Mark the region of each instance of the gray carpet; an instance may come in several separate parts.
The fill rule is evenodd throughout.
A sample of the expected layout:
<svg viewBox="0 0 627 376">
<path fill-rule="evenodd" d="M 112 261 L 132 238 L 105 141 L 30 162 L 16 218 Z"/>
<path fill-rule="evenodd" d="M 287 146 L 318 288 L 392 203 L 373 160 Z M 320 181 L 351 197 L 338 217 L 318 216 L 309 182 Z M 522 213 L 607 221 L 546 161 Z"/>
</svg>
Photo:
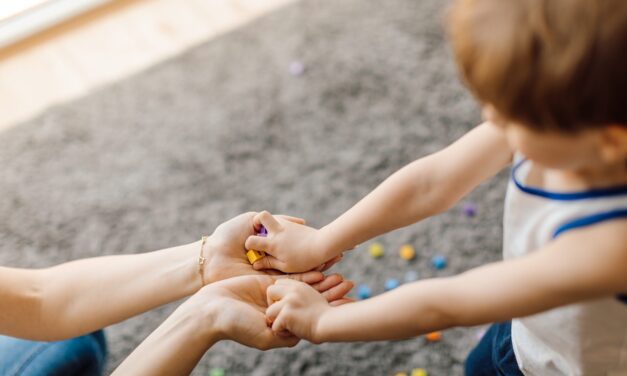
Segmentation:
<svg viewBox="0 0 627 376">
<path fill-rule="evenodd" d="M 36 268 L 82 257 L 150 250 L 192 241 L 224 220 L 244 211 L 265 209 L 302 216 L 317 227 L 335 218 L 402 165 L 449 144 L 479 121 L 478 108 L 458 80 L 441 24 L 445 0 L 354 0 L 332 1 L 303 0 L 126 80 L 74 102 L 53 108 L 34 120 L 0 133 L 0 264 Z M 384 375 L 423 366 L 433 375 L 461 375 L 463 360 L 475 341 L 476 328 L 446 330 L 442 341 L 428 344 L 423 338 L 394 342 L 311 345 L 305 342 L 293 349 L 258 352 L 233 343 L 220 343 L 208 352 L 193 374 L 204 375 L 212 367 L 224 367 L 229 375 Z M 417 269 L 424 278 L 451 275 L 500 257 L 501 221 L 505 175 L 478 188 L 468 199 L 477 203 L 479 213 L 474 219 L 461 216 L 459 207 L 435 218 L 380 238 L 389 253 L 381 260 L 372 260 L 363 249 L 350 253 L 336 269 L 359 283 L 368 283 L 380 294 L 386 277 L 402 277 L 406 270 Z M 171 304 L 109 328 L 110 359 L 108 369 L 113 370 L 176 306 Z M 408 265 L 397 257 L 397 248 L 404 243 L 413 243 L 419 256 Z M 429 259 L 434 254 L 448 255 L 451 265 L 441 273 L 430 270 Z M 292 76 L 287 69 L 293 60 L 303 61 L 306 69 L 301 77 Z"/>
</svg>

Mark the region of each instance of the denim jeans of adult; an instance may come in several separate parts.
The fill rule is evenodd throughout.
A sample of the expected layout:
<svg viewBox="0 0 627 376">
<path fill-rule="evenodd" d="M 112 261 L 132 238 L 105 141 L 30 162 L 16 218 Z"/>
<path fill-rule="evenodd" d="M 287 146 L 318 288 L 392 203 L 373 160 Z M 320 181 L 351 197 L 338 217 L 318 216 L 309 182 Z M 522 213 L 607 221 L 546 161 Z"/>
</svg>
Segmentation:
<svg viewBox="0 0 627 376">
<path fill-rule="evenodd" d="M 44 342 L 32 341 L 3 336 L 0 336 L 0 375 L 5 376 L 92 376 L 99 376 L 103 373 L 106 360 L 107 348 L 104 332 L 101 330 L 90 334 L 62 341 Z"/>
</svg>

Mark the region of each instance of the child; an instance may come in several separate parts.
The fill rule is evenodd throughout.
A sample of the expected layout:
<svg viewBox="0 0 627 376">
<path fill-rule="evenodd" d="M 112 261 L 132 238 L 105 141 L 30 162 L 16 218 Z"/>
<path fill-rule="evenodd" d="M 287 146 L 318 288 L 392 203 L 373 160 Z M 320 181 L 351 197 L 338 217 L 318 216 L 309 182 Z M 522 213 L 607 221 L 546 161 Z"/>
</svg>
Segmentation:
<svg viewBox="0 0 627 376">
<path fill-rule="evenodd" d="M 275 332 L 287 331 L 313 342 L 401 339 L 449 327 L 495 323 L 466 361 L 466 373 L 470 375 L 620 375 L 627 375 L 627 26 L 627 3 L 623 0 L 520 0 L 457 0 L 450 13 L 449 26 L 454 52 L 466 83 L 484 107 L 485 122 L 442 151 L 413 162 L 390 177 L 357 205 L 320 230 L 278 219 L 265 212 L 255 218 L 269 230 L 268 238 L 251 236 L 245 246 L 266 251 L 269 255 L 255 264 L 255 269 L 273 268 L 288 272 L 306 271 L 375 236 L 396 229 L 449 209 L 471 190 L 515 161 L 505 203 L 504 232 L 504 261 L 486 265 L 451 278 L 432 279 L 409 284 L 365 301 L 332 308 L 315 290 L 305 284 L 285 279 L 267 289 L 268 301 L 276 301 L 265 312 Z"/>
</svg>

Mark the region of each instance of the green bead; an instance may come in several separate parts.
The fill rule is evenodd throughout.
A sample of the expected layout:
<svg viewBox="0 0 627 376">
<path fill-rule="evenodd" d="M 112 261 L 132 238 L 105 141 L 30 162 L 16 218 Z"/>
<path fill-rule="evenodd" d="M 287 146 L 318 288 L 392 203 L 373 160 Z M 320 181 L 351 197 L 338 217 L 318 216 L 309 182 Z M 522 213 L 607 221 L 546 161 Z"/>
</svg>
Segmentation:
<svg viewBox="0 0 627 376">
<path fill-rule="evenodd" d="M 225 376 L 225 370 L 222 368 L 212 368 L 209 372 L 209 376 Z"/>
</svg>

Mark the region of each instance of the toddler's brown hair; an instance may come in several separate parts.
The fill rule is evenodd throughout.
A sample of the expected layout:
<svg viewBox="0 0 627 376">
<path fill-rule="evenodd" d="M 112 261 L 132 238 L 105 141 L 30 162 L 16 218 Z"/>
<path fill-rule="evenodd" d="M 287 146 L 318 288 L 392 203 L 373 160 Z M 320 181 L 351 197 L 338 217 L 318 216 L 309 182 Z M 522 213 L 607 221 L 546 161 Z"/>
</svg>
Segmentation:
<svg viewBox="0 0 627 376">
<path fill-rule="evenodd" d="M 627 0 L 456 0 L 448 15 L 448 29 L 456 60 L 467 86 L 482 103 L 491 105 L 505 121 L 514 121 L 538 131 L 576 132 L 584 129 L 612 124 L 627 125 Z"/>
</svg>

